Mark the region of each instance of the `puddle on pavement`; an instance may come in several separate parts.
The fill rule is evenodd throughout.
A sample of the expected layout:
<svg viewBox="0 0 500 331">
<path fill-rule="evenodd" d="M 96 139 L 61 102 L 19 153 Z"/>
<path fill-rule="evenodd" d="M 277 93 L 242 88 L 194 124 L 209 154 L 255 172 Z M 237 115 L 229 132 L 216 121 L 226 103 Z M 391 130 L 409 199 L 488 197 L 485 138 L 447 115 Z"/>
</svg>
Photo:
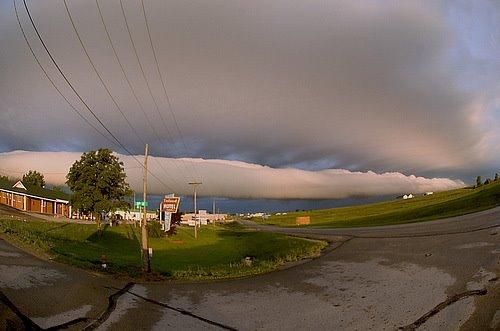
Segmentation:
<svg viewBox="0 0 500 331">
<path fill-rule="evenodd" d="M 92 307 L 91 305 L 85 305 L 81 307 L 73 310 L 70 310 L 62 313 L 46 317 L 33 317 L 32 319 L 36 324 L 45 329 L 55 326 L 60 325 L 67 322 L 81 317 L 86 317 L 87 313 L 91 311 Z"/>
<path fill-rule="evenodd" d="M 31 288 L 29 287 L 50 285 L 58 280 L 65 277 L 65 275 L 55 270 L 51 269 L 33 266 L 4 265 L 0 265 L 0 287 L 7 288 L 16 289 Z"/>
<path fill-rule="evenodd" d="M 214 290 L 207 291 L 199 303 L 190 302 L 182 292 L 170 291 L 168 303 L 189 310 L 195 309 L 197 313 L 242 329 L 274 328 L 283 329 L 292 329 L 298 325 L 305 329 L 316 328 L 361 329 L 376 329 L 382 326 L 396 329 L 401 326 L 412 323 L 447 298 L 447 289 L 455 283 L 456 279 L 441 269 L 408 263 L 386 265 L 383 259 L 376 259 L 365 262 L 350 262 L 336 261 L 324 262 L 320 270 L 315 269 L 314 275 L 305 272 L 297 282 L 289 282 L 289 286 L 269 284 L 254 291 L 218 293 Z M 283 311 L 287 311 L 286 318 L 276 319 Z M 317 290 L 311 291 L 310 286 L 315 286 Z M 361 313 L 365 317 L 359 319 Z M 458 319 L 453 324 L 460 323 Z M 287 284 L 285 279 L 282 284 Z"/>
<path fill-rule="evenodd" d="M 20 257 L 23 256 L 19 253 L 13 252 L 0 251 L 0 257 Z"/>
<path fill-rule="evenodd" d="M 104 323 L 99 326 L 96 330 L 101 331 L 109 329 L 111 325 L 117 322 L 130 310 L 139 306 L 139 302 L 143 300 L 129 293 L 125 293 L 118 299 L 117 303 L 116 308 L 109 316 Z M 147 298 L 147 290 L 144 286 L 138 285 L 134 285 L 129 291 Z"/>
<path fill-rule="evenodd" d="M 495 244 L 486 242 L 477 242 L 473 243 L 465 244 L 457 246 L 453 247 L 456 249 L 465 249 L 478 248 L 482 247 L 495 246 Z"/>
</svg>

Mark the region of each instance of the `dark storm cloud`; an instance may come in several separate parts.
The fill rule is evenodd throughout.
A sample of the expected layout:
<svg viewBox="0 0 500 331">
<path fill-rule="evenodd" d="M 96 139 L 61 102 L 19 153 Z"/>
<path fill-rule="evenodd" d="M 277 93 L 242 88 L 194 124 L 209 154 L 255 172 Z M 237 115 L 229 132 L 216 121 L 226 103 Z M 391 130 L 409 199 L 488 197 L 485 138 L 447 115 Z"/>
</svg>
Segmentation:
<svg viewBox="0 0 500 331">
<path fill-rule="evenodd" d="M 109 47 L 94 1 L 68 1 L 77 25 L 99 70 L 128 118 L 145 139 L 151 142 L 154 154 L 240 160 L 275 166 L 296 166 L 307 168 L 319 165 L 365 170 L 418 172 L 447 171 L 478 166 L 487 161 L 488 135 L 493 130 L 480 125 L 490 99 L 484 100 L 481 94 L 461 87 L 450 53 L 457 34 L 444 18 L 443 8 L 427 3 L 391 1 L 374 2 L 356 1 L 315 2 L 293 1 L 145 1 L 152 34 L 175 114 L 189 151 L 183 149 L 166 104 L 149 45 L 139 2 L 125 1 L 125 8 L 145 71 L 176 144 L 172 144 L 146 88 L 126 32 L 118 1 L 101 1 L 105 18 L 122 61 L 154 128 L 150 127 L 131 94 Z M 0 19 L 0 139 L 3 150 L 23 149 L 38 150 L 81 150 L 109 144 L 89 129 L 69 108 L 42 75 L 27 50 L 14 17 L 11 1 L 2 1 Z M 48 45 L 70 79 L 111 130 L 135 152 L 140 152 L 141 144 L 103 91 L 71 29 L 61 1 L 27 1 Z M 43 64 L 73 102 L 85 111 L 58 75 L 38 43 L 21 6 L 21 19 Z M 164 141 L 156 141 L 154 130 L 159 132 Z"/>
</svg>

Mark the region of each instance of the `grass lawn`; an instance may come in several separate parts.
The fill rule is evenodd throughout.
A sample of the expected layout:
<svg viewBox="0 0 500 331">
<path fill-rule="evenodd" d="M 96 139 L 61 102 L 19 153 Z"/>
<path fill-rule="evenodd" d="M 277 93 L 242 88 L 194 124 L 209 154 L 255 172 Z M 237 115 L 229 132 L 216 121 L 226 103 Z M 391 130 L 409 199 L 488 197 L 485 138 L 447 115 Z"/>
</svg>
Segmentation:
<svg viewBox="0 0 500 331">
<path fill-rule="evenodd" d="M 325 242 L 302 239 L 276 234 L 249 231 L 236 224 L 215 227 L 209 226 L 202 227 L 196 241 L 192 228 L 179 228 L 176 236 L 164 238 L 150 238 L 150 245 L 153 249 L 152 268 L 155 273 L 174 279 L 213 279 L 239 277 L 272 271 L 285 263 L 315 256 L 326 246 Z M 0 214 L 0 233 L 21 244 L 39 252 L 48 254 L 56 260 L 85 268 L 96 270 L 100 268 L 100 257 L 106 254 L 109 264 L 109 272 L 139 276 L 141 264 L 139 242 L 141 228 L 130 225 L 107 227 L 100 236 L 95 225 L 55 223 L 30 219 L 25 222 L 26 216 L 7 217 Z M 246 256 L 250 256 L 254 259 L 251 267 L 245 265 L 243 261 Z"/>
<path fill-rule="evenodd" d="M 290 213 L 286 215 L 274 215 L 265 220 L 259 219 L 253 219 L 260 223 L 281 226 L 296 226 L 296 216 L 310 216 L 310 226 L 343 227 L 378 226 L 424 221 L 461 215 L 500 206 L 500 180 L 478 188 L 465 188 L 436 193 L 429 196 L 421 196 L 406 200 L 400 199 L 392 201 L 358 206 Z"/>
</svg>

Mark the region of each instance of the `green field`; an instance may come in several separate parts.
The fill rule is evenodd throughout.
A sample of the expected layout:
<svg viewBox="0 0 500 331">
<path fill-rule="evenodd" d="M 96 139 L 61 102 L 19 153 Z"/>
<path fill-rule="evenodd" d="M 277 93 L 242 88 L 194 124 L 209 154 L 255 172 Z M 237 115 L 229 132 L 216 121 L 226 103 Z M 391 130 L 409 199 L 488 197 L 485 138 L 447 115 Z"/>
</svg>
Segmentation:
<svg viewBox="0 0 500 331">
<path fill-rule="evenodd" d="M 432 220 L 466 214 L 492 208 L 500 205 L 500 180 L 477 188 L 466 188 L 436 193 L 428 196 L 421 196 L 406 200 L 400 199 L 392 201 L 358 206 L 290 213 L 286 215 L 274 215 L 265 220 L 259 219 L 253 219 L 260 223 L 287 227 L 296 226 L 296 216 L 310 216 L 310 225 L 304 226 L 347 227 L 379 226 Z"/>
<path fill-rule="evenodd" d="M 239 277 L 272 271 L 287 262 L 299 260 L 303 258 L 317 256 L 326 245 L 324 242 L 302 239 L 275 234 L 249 231 L 236 224 L 216 227 L 208 226 L 201 228 L 198 239 L 194 239 L 193 228 L 180 228 L 177 235 L 165 238 L 150 238 L 150 246 L 154 250 L 151 262 L 153 271 L 160 277 L 179 279 L 213 279 Z M 95 225 L 45 222 L 32 219 L 24 221 L 26 217 L 22 214 L 14 216 L 3 211 L 0 215 L 0 234 L 10 240 L 36 252 L 48 255 L 58 261 L 93 270 L 99 270 L 101 256 L 106 254 L 109 264 L 108 272 L 135 276 L 139 276 L 141 263 L 139 243 L 140 229 L 130 225 L 123 225 L 105 228 L 100 236 Z M 246 266 L 243 260 L 247 255 L 253 258 L 252 266 Z"/>
</svg>

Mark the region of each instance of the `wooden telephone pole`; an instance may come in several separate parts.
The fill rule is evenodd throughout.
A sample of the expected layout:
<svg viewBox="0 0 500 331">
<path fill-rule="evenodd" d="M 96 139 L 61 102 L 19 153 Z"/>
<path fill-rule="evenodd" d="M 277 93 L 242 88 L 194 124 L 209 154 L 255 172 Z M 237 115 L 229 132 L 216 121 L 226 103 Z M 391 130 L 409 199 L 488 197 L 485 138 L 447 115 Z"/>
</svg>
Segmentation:
<svg viewBox="0 0 500 331">
<path fill-rule="evenodd" d="M 143 220 L 141 226 L 141 254 L 143 266 L 142 267 L 143 272 L 149 273 L 151 271 L 150 260 L 148 245 L 147 220 L 147 209 L 146 205 L 147 197 L 147 178 L 148 172 L 147 168 L 148 152 L 148 143 L 145 146 L 144 168 L 143 183 L 143 204 L 144 202 L 143 211 Z"/>
<path fill-rule="evenodd" d="M 215 216 L 216 212 L 216 202 L 214 197 L 213 200 L 212 212 L 213 216 L 213 225 L 215 229 L 216 226 L 216 220 Z"/>
<path fill-rule="evenodd" d="M 187 184 L 194 186 L 193 187 L 194 189 L 194 195 L 193 197 L 194 201 L 194 205 L 195 223 L 195 240 L 198 236 L 198 222 L 197 203 L 197 187 L 203 183 L 199 182 L 191 182 Z"/>
</svg>

